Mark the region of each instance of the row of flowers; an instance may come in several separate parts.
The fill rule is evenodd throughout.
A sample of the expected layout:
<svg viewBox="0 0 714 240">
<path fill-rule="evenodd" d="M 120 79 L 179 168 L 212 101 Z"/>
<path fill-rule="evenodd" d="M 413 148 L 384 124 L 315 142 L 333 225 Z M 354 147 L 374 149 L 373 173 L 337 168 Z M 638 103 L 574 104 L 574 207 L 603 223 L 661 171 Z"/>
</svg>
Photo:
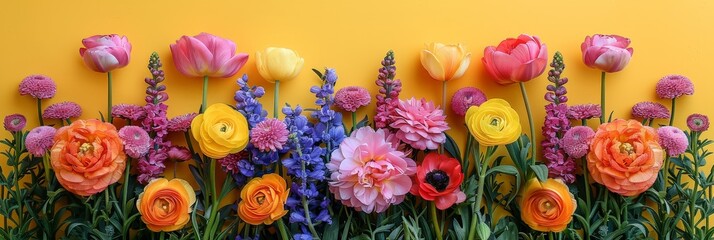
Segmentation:
<svg viewBox="0 0 714 240">
<path fill-rule="evenodd" d="M 292 80 L 302 71 L 304 62 L 297 52 L 287 48 L 269 48 L 256 54 L 258 71 L 274 88 L 272 119 L 259 100 L 266 94 L 263 87 L 249 85 L 247 74 L 238 79 L 234 106 L 207 103 L 209 79 L 232 77 L 245 65 L 249 54 L 237 53 L 234 42 L 204 32 L 194 37 L 184 36 L 170 46 L 175 66 L 185 76 L 204 78 L 201 111 L 167 118 L 165 77 L 158 54 L 150 55 L 145 105 L 112 104 L 112 73 L 129 64 L 131 46 L 126 37 L 117 35 L 95 36 L 84 39 L 80 54 L 88 68 L 108 74 L 107 112 L 98 119 L 75 120 L 83 114 L 80 105 L 66 101 L 42 108 L 42 100 L 54 97 L 57 85 L 49 76 L 31 75 L 20 82 L 20 94 L 35 97 L 40 125 L 25 133 L 26 118 L 18 113 L 5 117 L 4 126 L 14 137 L 6 141 L 8 165 L 15 169 L 1 184 L 17 208 L 0 205 L 0 212 L 14 223 L 3 228 L 2 237 L 56 236 L 60 229 L 67 236 L 128 238 L 133 228 L 137 237 L 151 236 L 200 239 L 261 238 L 278 235 L 283 238 L 306 239 L 363 236 L 370 238 L 492 239 L 520 237 L 531 239 L 542 233 L 563 238 L 649 237 L 648 226 L 661 237 L 700 237 L 713 235 L 707 221 L 703 232 L 697 228 L 709 215 L 710 203 L 697 203 L 698 191 L 711 188 L 710 180 L 699 176 L 708 141 L 698 138 L 708 127 L 708 117 L 694 113 L 687 118 L 688 133 L 672 126 L 677 98 L 695 93 L 691 80 L 681 75 L 664 76 L 655 86 L 658 97 L 672 100 L 671 112 L 662 104 L 644 101 L 632 107 L 632 116 L 641 120 L 606 119 L 605 75 L 624 70 L 633 54 L 629 39 L 614 35 L 587 36 L 581 47 L 585 65 L 601 70 L 601 103 L 567 106 L 563 56 L 556 52 L 549 66 L 543 135 L 539 154 L 534 121 L 524 84 L 545 72 L 548 62 L 547 46 L 536 36 L 521 35 L 484 49 L 483 63 L 497 84 L 520 84 L 528 116 L 530 134 L 524 134 L 520 116 L 507 100 L 487 97 L 481 90 L 470 86 L 459 90 L 451 97 L 450 109 L 463 119 L 469 131 L 462 149 L 446 131 L 446 82 L 462 77 L 470 64 L 471 54 L 463 46 L 431 43 L 421 52 L 421 63 L 432 78 L 443 83 L 442 105 L 421 98 L 400 99 L 402 83 L 396 76 L 395 57 L 390 50 L 382 61 L 377 77 L 376 114 L 357 121 L 356 110 L 372 103 L 372 96 L 365 88 L 353 86 L 335 89 L 338 77 L 334 69 L 314 70 L 321 82 L 309 90 L 315 97 L 315 108 L 304 109 L 300 106 L 279 106 L 279 82 Z M 188 167 L 198 188 L 175 176 L 176 167 Z M 68 222 L 60 221 L 63 211 L 53 206 L 65 198 L 72 213 Z M 26 191 L 18 185 L 25 175 L 34 173 L 30 186 L 45 191 Z M 221 201 L 235 189 L 241 190 L 236 204 L 223 205 Z M 497 147 L 505 147 L 513 165 L 503 164 Z M 695 183 L 690 192 L 682 183 L 682 174 L 689 174 Z M 684 228 L 666 217 L 688 215 Z M 219 167 L 229 175 L 221 185 L 215 172 Z M 599 118 L 601 124 L 595 131 L 586 124 L 591 118 Z M 170 142 L 169 134 L 183 135 L 185 143 Z M 496 220 L 494 212 L 499 207 L 511 214 Z M 164 163 L 176 160 L 172 179 Z M 668 119 L 670 124 L 652 128 L 655 119 Z M 645 212 L 660 221 L 646 225 Z M 61 128 L 43 123 L 47 119 L 56 119 Z M 635 198 L 652 189 L 654 198 Z M 650 211 L 643 207 L 649 200 L 658 205 Z M 515 177 L 508 184 L 497 173 Z M 343 113 L 351 115 L 351 124 L 343 123 Z M 660 201 L 666 197 L 676 197 L 677 201 Z M 29 232 L 32 220 L 39 228 Z M 192 159 L 188 165 L 177 164 Z"/>
</svg>

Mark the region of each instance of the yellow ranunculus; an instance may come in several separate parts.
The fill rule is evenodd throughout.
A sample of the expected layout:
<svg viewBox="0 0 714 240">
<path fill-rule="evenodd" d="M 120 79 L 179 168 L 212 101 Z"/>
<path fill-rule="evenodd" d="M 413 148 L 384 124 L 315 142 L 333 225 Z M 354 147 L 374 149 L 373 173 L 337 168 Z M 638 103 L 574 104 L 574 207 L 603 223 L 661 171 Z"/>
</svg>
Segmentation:
<svg viewBox="0 0 714 240">
<path fill-rule="evenodd" d="M 512 143 L 518 139 L 521 134 L 521 126 L 518 114 L 514 109 L 510 107 L 509 103 L 502 99 L 495 98 L 490 99 L 479 106 L 473 106 L 469 108 L 465 116 L 465 122 L 472 136 L 483 146 L 492 146 Z"/>
<path fill-rule="evenodd" d="M 225 104 L 213 104 L 206 109 L 204 113 L 197 116 L 192 120 L 191 127 L 192 134 L 199 144 L 201 150 L 207 156 L 215 159 L 224 157 L 229 154 L 239 152 L 245 148 L 249 140 L 249 129 L 247 121 L 245 117 L 237 111 Z"/>
<path fill-rule="evenodd" d="M 455 44 L 447 45 L 440 43 L 431 43 L 426 46 L 426 49 L 422 50 L 420 59 L 423 66 L 428 72 L 433 79 L 441 81 L 447 81 L 461 77 L 469 67 L 471 54 L 460 44 Z"/>
<path fill-rule="evenodd" d="M 162 231 L 167 232 L 179 230 L 185 226 L 190 220 L 190 214 L 192 211 L 192 207 L 196 200 L 195 192 L 188 182 L 184 180 L 176 178 L 169 181 L 165 178 L 153 179 L 149 184 L 145 186 L 144 191 L 139 196 L 137 200 L 136 206 L 141 216 L 141 220 L 146 224 L 148 229 L 154 232 L 158 232 Z"/>
<path fill-rule="evenodd" d="M 527 182 L 523 189 L 519 203 L 521 210 L 521 217 L 524 222 L 533 229 L 542 232 L 560 232 L 564 230 L 572 220 L 575 211 L 577 206 L 577 203 L 574 197 L 569 191 L 567 185 L 559 179 L 548 179 L 544 182 L 539 182 L 537 178 L 533 178 Z"/>
<path fill-rule="evenodd" d="M 269 47 L 263 52 L 256 52 L 257 60 L 257 67 L 260 74 L 265 80 L 272 83 L 276 81 L 287 81 L 297 77 L 303 67 L 304 59 L 300 57 L 296 51 L 290 49 Z"/>
<path fill-rule="evenodd" d="M 286 181 L 277 174 L 272 173 L 251 179 L 242 189 L 240 195 L 240 201 L 238 204 L 238 214 L 241 219 L 247 223 L 253 225 L 257 225 L 264 224 L 268 225 L 281 218 L 289 212 L 285 208 L 285 204 L 289 195 L 290 189 L 286 187 Z"/>
</svg>

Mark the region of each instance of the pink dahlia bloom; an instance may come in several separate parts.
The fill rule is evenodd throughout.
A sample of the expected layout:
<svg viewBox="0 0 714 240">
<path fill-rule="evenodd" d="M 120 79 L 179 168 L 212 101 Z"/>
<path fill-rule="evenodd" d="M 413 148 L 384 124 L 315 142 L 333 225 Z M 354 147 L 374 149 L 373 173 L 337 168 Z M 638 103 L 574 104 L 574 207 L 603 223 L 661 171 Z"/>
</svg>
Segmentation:
<svg viewBox="0 0 714 240">
<path fill-rule="evenodd" d="M 54 137 L 56 132 L 55 128 L 48 126 L 42 126 L 35 128 L 28 133 L 25 141 L 25 145 L 29 153 L 37 157 L 43 156 L 52 146 L 54 142 Z"/>
<path fill-rule="evenodd" d="M 709 120 L 707 116 L 706 115 L 698 114 L 693 114 L 687 117 L 687 125 L 690 129 L 691 131 L 696 132 L 702 132 L 708 130 L 709 124 Z"/>
<path fill-rule="evenodd" d="M 670 117 L 670 113 L 668 109 L 662 104 L 653 102 L 646 101 L 644 102 L 640 102 L 636 104 L 632 107 L 632 115 L 637 118 L 648 119 L 667 119 Z"/>
<path fill-rule="evenodd" d="M 192 120 L 199 114 L 195 113 L 189 113 L 187 114 L 181 115 L 170 119 L 167 125 L 167 128 L 169 132 L 187 132 L 190 128 Z"/>
<path fill-rule="evenodd" d="M 34 98 L 39 99 L 45 99 L 52 98 L 56 93 L 56 85 L 54 81 L 50 77 L 43 75 L 31 75 L 24 78 L 21 82 L 19 86 L 19 91 L 21 95 L 30 95 Z"/>
<path fill-rule="evenodd" d="M 561 141 L 561 145 L 566 154 L 574 158 L 580 158 L 584 156 L 588 153 L 590 143 L 592 140 L 595 134 L 594 130 L 589 127 L 585 126 L 577 126 L 568 130 L 564 135 Z"/>
<path fill-rule="evenodd" d="M 281 150 L 283 146 L 287 141 L 289 132 L 285 123 L 277 119 L 270 118 L 258 123 L 255 127 L 251 129 L 250 134 L 250 143 L 252 144 L 260 150 L 264 152 Z"/>
<path fill-rule="evenodd" d="M 672 99 L 677 98 L 683 95 L 692 95 L 694 92 L 694 88 L 693 84 L 690 79 L 684 76 L 680 75 L 668 75 L 659 80 L 656 86 L 656 92 L 659 97 L 665 99 Z"/>
<path fill-rule="evenodd" d="M 422 99 L 418 100 L 414 98 L 404 101 L 400 100 L 399 104 L 390 117 L 391 121 L 390 127 L 396 129 L 396 136 L 401 140 L 416 149 L 422 150 L 429 149 L 437 149 L 440 143 L 444 143 L 446 139 L 444 131 L 450 129 L 446 121 L 442 110 L 436 107 L 433 102 Z"/>
<path fill-rule="evenodd" d="M 684 132 L 678 128 L 670 126 L 663 126 L 665 127 L 660 127 L 657 131 L 659 138 L 659 143 L 667 152 L 669 156 L 674 157 L 679 155 L 685 152 L 689 144 L 688 138 Z"/>
<path fill-rule="evenodd" d="M 21 131 L 26 125 L 26 119 L 23 115 L 19 114 L 10 114 L 12 115 L 7 115 L 4 119 L 4 127 L 7 131 L 14 132 Z"/>
<path fill-rule="evenodd" d="M 386 132 L 382 129 L 374 130 L 369 127 L 363 127 L 355 131 L 340 144 L 339 148 L 332 152 L 331 160 L 326 166 L 331 173 L 329 184 L 330 190 L 338 201 L 345 205 L 367 213 L 376 212 L 384 212 L 390 205 L 401 203 L 412 186 L 411 176 L 416 172 L 416 163 L 402 152 L 395 149 L 393 145 L 386 141 Z"/>
<path fill-rule="evenodd" d="M 576 105 L 568 107 L 567 118 L 572 119 L 581 120 L 593 118 L 599 118 L 601 115 L 601 107 L 597 104 L 584 104 L 582 105 Z"/>
<path fill-rule="evenodd" d="M 463 117 L 470 106 L 479 106 L 487 100 L 485 94 L 480 90 L 476 88 L 472 87 L 466 87 L 457 91 L 453 96 L 451 100 L 451 106 L 453 111 L 459 116 Z"/>
<path fill-rule="evenodd" d="M 133 121 L 138 121 L 146 117 L 146 112 L 142 106 L 131 104 L 119 104 L 113 106 L 111 112 L 112 117 L 117 118 L 121 118 Z"/>
<path fill-rule="evenodd" d="M 65 101 L 67 102 L 62 102 L 53 104 L 47 107 L 43 112 L 43 118 L 50 119 L 58 119 L 62 120 L 66 119 L 79 117 L 82 113 L 81 107 L 77 103 L 71 102 Z"/>
<path fill-rule="evenodd" d="M 122 141 L 124 145 L 125 153 L 129 156 L 136 159 L 142 157 L 148 153 L 150 146 L 150 138 L 147 132 L 140 127 L 136 126 L 125 126 L 119 130 L 119 137 Z"/>
<path fill-rule="evenodd" d="M 370 94 L 366 88 L 355 86 L 350 86 L 341 89 L 336 92 L 335 97 L 335 104 L 340 108 L 346 111 L 351 112 L 355 112 L 358 108 L 369 105 L 371 98 Z"/>
</svg>

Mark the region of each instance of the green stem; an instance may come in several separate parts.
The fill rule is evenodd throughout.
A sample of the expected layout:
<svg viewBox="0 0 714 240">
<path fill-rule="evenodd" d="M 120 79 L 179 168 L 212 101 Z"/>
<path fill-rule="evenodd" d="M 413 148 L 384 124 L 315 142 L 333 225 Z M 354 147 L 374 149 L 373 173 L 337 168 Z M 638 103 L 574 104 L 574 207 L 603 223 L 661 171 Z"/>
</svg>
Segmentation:
<svg viewBox="0 0 714 240">
<path fill-rule="evenodd" d="M 691 143 L 692 149 L 692 153 L 694 169 L 693 176 L 691 176 L 694 184 L 690 198 L 690 204 L 689 208 L 690 214 L 690 221 L 689 225 L 691 229 L 691 233 L 694 233 L 696 228 L 695 223 L 696 210 L 695 206 L 697 190 L 699 186 L 699 177 L 698 179 L 699 171 L 699 165 L 698 146 L 698 142 L 699 132 L 691 132 L 694 136 Z"/>
<path fill-rule="evenodd" d="M 274 94 L 274 109 L 273 116 L 276 120 L 278 118 L 278 114 L 279 110 L 278 111 L 279 95 L 279 87 L 280 81 L 278 80 L 276 80 L 274 84 L 275 85 Z"/>
<path fill-rule="evenodd" d="M 473 138 L 467 130 L 466 136 L 467 134 L 467 140 L 464 154 L 464 158 L 462 160 L 462 169 L 464 176 L 468 176 L 469 160 L 471 149 L 473 142 Z"/>
<path fill-rule="evenodd" d="M 601 101 L 600 106 L 601 104 L 601 111 L 600 122 L 602 125 L 605 121 L 606 112 L 605 111 L 605 92 L 606 94 L 605 86 L 606 72 L 603 71 L 601 74 Z"/>
<path fill-rule="evenodd" d="M 107 71 L 108 89 L 108 99 L 107 104 L 108 102 L 107 108 L 106 117 L 109 121 L 107 122 L 112 123 L 113 123 L 113 117 L 111 116 L 112 104 L 112 74 L 110 70 L 108 73 Z"/>
<path fill-rule="evenodd" d="M 441 229 L 438 221 L 436 208 L 435 203 L 433 201 L 429 203 L 430 213 L 431 211 L 432 225 L 433 223 L 435 233 L 438 240 L 442 240 L 443 239 Z"/>
<path fill-rule="evenodd" d="M 443 81 L 442 84 L 442 109 L 444 116 L 446 116 L 448 115 L 446 109 L 447 109 L 446 104 L 446 99 L 447 85 L 447 81 Z M 439 153 L 442 154 L 444 153 L 444 144 L 440 144 L 439 147 Z"/>
<path fill-rule="evenodd" d="M 277 222 L 278 227 L 281 237 L 281 239 L 286 240 L 290 239 L 288 236 L 287 232 L 286 227 L 281 217 Z"/>
<path fill-rule="evenodd" d="M 662 169 L 663 173 L 663 191 L 666 192 L 667 190 L 667 182 L 668 176 L 669 164 L 670 158 L 666 150 L 665 151 L 665 157 Z"/>
<path fill-rule="evenodd" d="M 165 238 L 165 233 L 166 232 L 162 231 L 158 234 L 160 234 L 159 240 L 164 240 Z"/>
<path fill-rule="evenodd" d="M 352 124 L 352 131 L 356 130 L 356 123 L 357 125 L 356 116 L 356 112 L 351 112 Z"/>
<path fill-rule="evenodd" d="M 105 204 L 105 209 L 108 215 L 111 215 L 111 208 L 110 201 L 109 188 L 108 188 L 104 190 Z"/>
<path fill-rule="evenodd" d="M 308 228 L 312 235 L 313 239 L 320 239 L 318 234 L 312 222 L 310 214 L 310 211 L 307 199 L 304 193 L 301 197 L 302 204 Z M 301 170 L 303 175 L 306 176 L 306 170 L 305 161 L 301 161 Z M 298 153 L 301 158 L 302 158 L 302 154 L 298 146 Z"/>
<path fill-rule="evenodd" d="M 474 206 L 475 208 L 473 211 L 472 220 L 469 232 L 469 236 L 468 239 L 470 240 L 474 239 L 476 233 L 476 229 L 477 223 L 476 219 L 479 219 L 478 223 L 479 222 L 483 221 L 482 218 L 479 218 L 480 210 L 481 203 L 484 191 L 486 170 L 487 170 L 492 152 L 490 149 L 487 149 L 486 156 L 481 164 L 482 164 L 479 170 L 479 175 L 478 188 L 476 198 L 476 202 Z M 480 157 L 475 155 L 476 159 L 480 159 Z M 477 147 L 479 147 L 477 143 Z"/>
<path fill-rule="evenodd" d="M 5 187 L 4 185 L 0 185 L 0 199 L 5 199 Z M 3 230 L 8 230 L 7 225 L 8 220 L 7 217 L 3 217 L 3 222 L 4 222 L 3 226 Z"/>
<path fill-rule="evenodd" d="M 582 119 L 581 122 L 582 127 L 583 126 L 587 126 L 587 119 Z"/>
<path fill-rule="evenodd" d="M 531 163 L 534 163 L 537 155 L 536 154 L 536 148 L 537 144 L 535 142 L 535 132 L 533 119 L 531 110 L 524 82 L 519 82 L 520 89 L 522 94 L 527 113 L 529 122 L 531 143 L 531 155 L 533 162 Z"/>
<path fill-rule="evenodd" d="M 44 124 L 42 114 L 42 106 L 41 104 L 42 100 L 38 98 L 37 101 L 37 107 L 39 122 L 40 126 L 43 126 Z"/>
<path fill-rule="evenodd" d="M 208 179 L 208 183 L 210 186 L 210 193 L 211 205 L 210 209 L 211 209 L 208 221 L 207 222 L 207 226 L 203 239 L 212 239 L 213 235 L 214 228 L 216 227 L 215 221 L 218 221 L 216 216 L 218 209 L 218 203 L 219 205 L 218 198 L 216 188 L 215 174 L 216 170 L 216 160 L 208 158 L 207 159 L 210 163 L 209 174 Z"/>
<path fill-rule="evenodd" d="M 554 240 L 554 237 L 553 232 L 549 232 L 549 234 L 548 232 L 549 240 Z"/>
<path fill-rule="evenodd" d="M 586 204 L 590 210 L 586 214 L 586 218 L 589 222 L 590 220 L 591 212 L 592 208 L 591 201 L 591 197 L 589 177 L 589 173 L 587 167 L 587 161 L 585 157 L 582 157 L 583 178 L 586 198 Z M 584 231 L 584 235 L 585 239 L 590 239 L 589 232 L 590 231 Z"/>
<path fill-rule="evenodd" d="M 44 172 L 45 176 L 45 180 L 47 184 L 47 190 L 51 190 L 50 188 L 51 186 L 50 181 L 51 183 L 50 170 L 51 168 L 49 159 L 49 155 L 46 153 L 41 157 L 43 158 Z"/>
<path fill-rule="evenodd" d="M 19 199 L 16 199 L 18 206 L 17 212 L 19 221 L 18 224 L 24 224 L 24 219 L 23 200 L 21 195 L 20 182 L 19 184 L 20 179 L 19 176 L 21 175 L 18 166 L 20 163 L 20 156 L 22 152 L 21 148 L 23 144 L 22 143 L 22 131 L 17 131 L 15 134 L 16 142 L 15 157 L 16 159 L 13 165 L 14 169 L 14 179 L 13 183 L 15 184 L 16 192 L 15 196 Z"/>
<path fill-rule="evenodd" d="M 675 113 L 675 106 L 676 98 L 672 98 L 671 101 L 671 113 L 669 122 L 669 126 L 672 126 L 674 121 Z"/>
<path fill-rule="evenodd" d="M 208 76 L 204 76 L 203 79 L 202 98 L 202 103 L 200 109 L 200 113 L 203 113 L 207 107 L 207 96 L 208 82 L 209 78 Z"/>
<path fill-rule="evenodd" d="M 190 131 L 186 131 L 185 133 L 184 131 L 184 137 L 188 148 L 192 155 L 193 154 L 195 153 L 194 149 L 192 145 L 192 141 L 190 135 Z"/>
<path fill-rule="evenodd" d="M 124 175 L 124 181 L 122 185 L 122 201 L 121 203 L 125 211 L 124 212 L 126 213 L 128 193 L 128 187 L 130 175 L 131 162 L 131 158 L 127 158 L 126 161 L 126 165 Z M 122 229 L 129 229 L 126 225 L 128 219 L 126 215 L 124 215 L 122 220 Z M 129 233 L 129 232 L 124 233 L 123 231 L 122 234 L 122 239 L 126 239 L 128 237 Z"/>
</svg>

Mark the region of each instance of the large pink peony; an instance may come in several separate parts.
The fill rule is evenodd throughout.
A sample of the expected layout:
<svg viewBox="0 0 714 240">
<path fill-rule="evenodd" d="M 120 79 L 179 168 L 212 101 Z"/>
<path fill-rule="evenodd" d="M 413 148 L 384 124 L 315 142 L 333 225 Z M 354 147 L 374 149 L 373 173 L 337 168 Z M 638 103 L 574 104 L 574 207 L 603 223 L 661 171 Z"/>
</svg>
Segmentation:
<svg viewBox="0 0 714 240">
<path fill-rule="evenodd" d="M 353 132 L 350 137 L 346 138 L 332 154 L 331 160 L 326 166 L 331 173 L 330 190 L 342 204 L 367 213 L 376 212 L 384 212 L 390 205 L 401 203 L 410 190 L 412 183 L 410 176 L 416 172 L 416 163 L 402 152 L 397 150 L 395 145 L 386 141 L 387 133 L 383 129 L 374 130 L 369 127 L 363 127 Z"/>
<path fill-rule="evenodd" d="M 438 148 L 439 144 L 445 143 L 446 139 L 444 132 L 450 128 L 445 120 L 446 117 L 441 109 L 435 106 L 433 102 L 423 99 L 419 100 L 412 98 L 405 101 L 401 100 L 390 117 L 391 122 L 390 127 L 396 129 L 396 136 L 401 140 L 416 149 L 423 150 L 429 149 L 433 150 Z"/>
</svg>

